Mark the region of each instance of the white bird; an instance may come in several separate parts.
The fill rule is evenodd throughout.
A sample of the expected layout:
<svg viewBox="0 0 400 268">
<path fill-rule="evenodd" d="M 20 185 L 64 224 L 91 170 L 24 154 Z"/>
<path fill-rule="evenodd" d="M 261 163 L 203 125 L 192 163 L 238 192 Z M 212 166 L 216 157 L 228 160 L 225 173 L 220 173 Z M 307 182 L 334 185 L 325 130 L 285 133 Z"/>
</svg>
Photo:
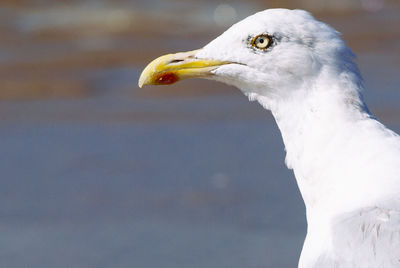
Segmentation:
<svg viewBox="0 0 400 268">
<path fill-rule="evenodd" d="M 150 84 L 170 84 L 184 78 L 199 77 L 220 81 L 237 87 L 252 100 L 257 100 L 262 106 L 271 111 L 281 132 L 287 153 L 286 165 L 293 170 L 306 207 L 308 228 L 298 267 L 400 267 L 400 137 L 383 125 L 368 111 L 361 94 L 363 87 L 362 79 L 352 53 L 341 38 L 339 33 L 326 24 L 318 21 L 307 12 L 300 10 L 270 9 L 255 14 L 239 22 L 201 49 L 189 52 L 165 55 L 151 62 L 144 70 L 139 80 L 139 86 Z"/>
</svg>

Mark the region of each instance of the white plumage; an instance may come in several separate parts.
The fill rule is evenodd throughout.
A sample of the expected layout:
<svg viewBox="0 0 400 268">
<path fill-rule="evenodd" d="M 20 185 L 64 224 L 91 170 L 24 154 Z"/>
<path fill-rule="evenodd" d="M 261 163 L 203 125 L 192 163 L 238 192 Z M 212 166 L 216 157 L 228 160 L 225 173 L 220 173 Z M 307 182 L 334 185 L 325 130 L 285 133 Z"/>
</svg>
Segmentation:
<svg viewBox="0 0 400 268">
<path fill-rule="evenodd" d="M 266 108 L 271 110 L 281 131 L 287 153 L 286 164 L 293 169 L 307 209 L 308 230 L 298 267 L 400 267 L 400 137 L 380 123 L 370 114 L 361 97 L 362 81 L 351 52 L 340 38 L 338 33 L 327 25 L 317 21 L 305 11 L 277 9 L 258 13 L 236 24 L 198 53 L 196 57 L 243 63 L 222 66 L 214 71 L 216 76 L 211 78 L 238 86 L 250 98 L 258 101 Z M 269 51 L 255 51 L 242 44 L 243 37 L 261 34 L 266 32 L 277 39 Z"/>
<path fill-rule="evenodd" d="M 195 54 L 191 59 L 210 59 L 229 63 L 214 68 L 208 78 L 236 86 L 251 100 L 256 100 L 273 114 L 281 131 L 287 153 L 286 165 L 293 170 L 307 209 L 308 230 L 298 267 L 400 267 L 400 137 L 385 127 L 368 111 L 360 93 L 363 88 L 362 80 L 352 54 L 340 37 L 339 33 L 327 25 L 316 20 L 307 12 L 299 10 L 273 9 L 257 13 L 236 24 Z M 272 37 L 273 43 L 267 50 L 259 50 L 249 41 L 260 34 Z"/>
</svg>

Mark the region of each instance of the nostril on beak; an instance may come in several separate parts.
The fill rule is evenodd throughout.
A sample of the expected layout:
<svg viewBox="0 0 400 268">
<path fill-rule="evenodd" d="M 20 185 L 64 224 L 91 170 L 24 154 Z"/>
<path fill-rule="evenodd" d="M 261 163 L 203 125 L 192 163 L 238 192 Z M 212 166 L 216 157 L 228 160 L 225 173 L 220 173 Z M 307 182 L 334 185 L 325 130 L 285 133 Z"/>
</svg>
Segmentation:
<svg viewBox="0 0 400 268">
<path fill-rule="evenodd" d="M 185 60 L 179 59 L 175 59 L 171 61 L 170 60 L 170 65 L 172 63 L 173 64 L 174 63 L 178 63 L 183 61 Z"/>
</svg>

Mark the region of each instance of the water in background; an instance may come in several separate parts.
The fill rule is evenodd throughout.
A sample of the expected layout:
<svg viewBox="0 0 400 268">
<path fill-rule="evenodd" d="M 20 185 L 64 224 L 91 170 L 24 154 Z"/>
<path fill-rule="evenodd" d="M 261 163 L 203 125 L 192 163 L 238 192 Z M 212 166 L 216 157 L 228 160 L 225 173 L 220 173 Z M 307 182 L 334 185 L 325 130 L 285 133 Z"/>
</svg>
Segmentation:
<svg viewBox="0 0 400 268">
<path fill-rule="evenodd" d="M 305 210 L 292 173 L 284 166 L 284 150 L 279 132 L 270 114 L 255 103 L 250 103 L 234 88 L 204 80 L 184 81 L 170 87 L 151 87 L 139 90 L 136 85 L 140 71 L 150 60 L 164 53 L 189 50 L 201 47 L 218 35 L 230 24 L 256 11 L 267 7 L 265 1 L 237 2 L 228 5 L 207 1 L 73 1 L 66 5 L 61 2 L 5 1 L 0 8 L 1 33 L 0 48 L 0 168 L 2 172 L 0 192 L 0 267 L 11 267 L 296 267 L 305 233 Z M 400 131 L 400 56 L 399 8 L 390 1 L 336 1 L 334 7 L 329 4 L 315 6 L 315 1 L 286 1 L 284 5 L 304 7 L 315 11 L 317 16 L 338 29 L 358 56 L 358 62 L 366 81 L 366 100 L 373 112 L 392 129 Z"/>
</svg>

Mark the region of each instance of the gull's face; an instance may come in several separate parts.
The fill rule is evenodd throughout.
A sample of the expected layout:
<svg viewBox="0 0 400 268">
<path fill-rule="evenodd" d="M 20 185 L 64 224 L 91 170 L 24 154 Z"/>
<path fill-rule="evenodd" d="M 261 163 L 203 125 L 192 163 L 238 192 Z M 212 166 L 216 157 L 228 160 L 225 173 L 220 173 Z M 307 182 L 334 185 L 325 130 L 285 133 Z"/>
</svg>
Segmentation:
<svg viewBox="0 0 400 268">
<path fill-rule="evenodd" d="M 165 84 L 171 84 L 180 80 L 194 77 L 212 79 L 236 86 L 247 94 L 254 93 L 266 96 L 287 90 L 303 83 L 305 77 L 316 75 L 324 62 L 324 56 L 318 51 L 335 51 L 335 47 L 342 45 L 337 33 L 328 26 L 315 20 L 312 16 L 303 11 L 293 10 L 275 9 L 257 13 L 234 25 L 220 36 L 201 49 L 184 53 L 170 54 L 157 58 L 146 67 L 139 80 L 139 86 L 150 84 L 160 85 Z"/>
</svg>

